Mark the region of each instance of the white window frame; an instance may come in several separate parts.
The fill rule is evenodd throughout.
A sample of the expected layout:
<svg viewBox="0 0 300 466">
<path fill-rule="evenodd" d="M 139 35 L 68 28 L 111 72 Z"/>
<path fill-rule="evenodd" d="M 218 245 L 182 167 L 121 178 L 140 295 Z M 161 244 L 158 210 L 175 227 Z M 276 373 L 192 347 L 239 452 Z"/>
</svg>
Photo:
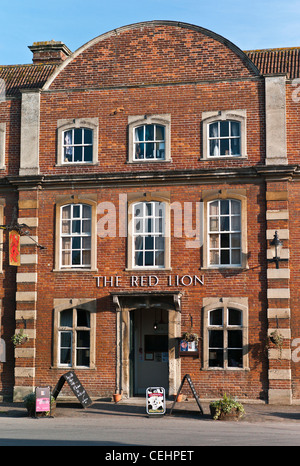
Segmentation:
<svg viewBox="0 0 300 466">
<path fill-rule="evenodd" d="M 247 114 L 246 110 L 224 110 L 220 111 L 206 111 L 202 113 L 202 153 L 201 160 L 221 160 L 229 158 L 230 159 L 242 159 L 247 158 Z M 217 139 L 215 138 L 209 138 L 209 128 L 212 123 L 222 122 L 220 121 L 237 122 L 240 124 L 240 154 L 236 155 L 232 154 L 210 156 L 210 145 L 209 143 L 210 139 Z M 228 136 L 223 139 L 231 139 L 234 137 Z"/>
<path fill-rule="evenodd" d="M 63 156 L 62 164 L 89 164 L 93 162 L 93 153 L 91 159 L 92 160 L 84 160 L 85 156 L 85 152 L 86 148 L 91 148 L 91 151 L 93 151 L 93 129 L 82 127 L 78 128 L 72 128 L 62 131 L 62 148 Z M 91 143 L 84 143 L 85 136 L 85 131 L 91 131 Z M 81 148 L 81 160 L 74 160 L 76 147 Z M 75 143 L 75 131 L 81 131 L 81 143 Z M 69 149 L 71 151 L 70 156 L 72 160 L 67 160 L 65 155 L 65 151 Z M 66 143 L 66 133 L 71 132 L 71 139 L 70 143 Z"/>
<path fill-rule="evenodd" d="M 128 216 L 127 261 L 127 270 L 166 270 L 170 269 L 171 256 L 170 249 L 170 202 L 169 193 L 165 192 L 161 192 L 153 193 L 149 192 L 144 194 L 134 193 L 128 195 Z M 164 241 L 164 265 L 158 266 L 154 265 L 136 266 L 135 263 L 135 243 L 134 245 L 135 237 L 139 235 L 134 230 L 134 205 L 141 203 L 150 203 L 155 202 L 163 204 L 164 214 L 164 218 L 162 223 L 163 227 Z M 156 230 L 154 234 L 159 234 Z"/>
<path fill-rule="evenodd" d="M 171 131 L 171 114 L 162 114 L 160 115 L 142 115 L 132 116 L 128 117 L 128 163 L 162 163 L 171 161 L 171 149 L 170 145 L 171 137 L 170 133 Z M 158 157 L 138 159 L 135 155 L 135 144 L 139 142 L 135 140 L 135 129 L 142 126 L 146 127 L 147 125 L 164 126 L 164 159 L 158 158 Z M 163 142 L 161 141 L 153 140 L 148 142 Z"/>
<path fill-rule="evenodd" d="M 66 166 L 85 165 L 98 164 L 98 135 L 99 127 L 98 118 L 75 118 L 73 119 L 68 119 L 58 120 L 57 125 L 57 155 L 56 166 Z M 87 129 L 92 131 L 92 161 L 65 161 L 64 154 L 64 136 L 65 132 L 73 129 Z"/>
<path fill-rule="evenodd" d="M 137 202 L 132 205 L 133 212 L 132 213 L 133 217 L 132 232 L 132 259 L 133 267 L 138 269 L 147 268 L 165 268 L 165 238 L 166 224 L 165 226 L 166 218 L 166 208 L 164 202 L 156 201 L 148 201 L 146 202 Z M 143 265 L 136 265 L 135 255 L 140 250 L 143 258 Z M 153 253 L 153 264 L 146 265 L 146 252 L 148 251 Z M 151 237 L 153 241 L 153 249 L 146 249 L 146 241 L 147 237 Z M 138 237 L 142 238 L 143 247 L 137 251 L 135 244 Z M 156 257 L 156 253 L 159 253 L 163 253 L 163 264 L 157 264 Z M 135 217 L 135 208 L 139 206 L 143 211 L 140 217 Z M 159 238 L 163 238 L 163 249 L 156 245 L 158 244 Z M 162 210 L 162 216 L 156 215 L 156 214 L 157 207 Z M 151 229 L 147 232 L 147 221 L 151 223 Z M 151 206 L 151 213 L 147 214 L 147 206 Z M 139 223 L 143 226 L 137 230 L 135 229 Z M 161 223 L 161 227 L 157 224 Z"/>
<path fill-rule="evenodd" d="M 240 157 L 241 153 L 241 125 L 239 121 L 231 120 L 226 120 L 226 123 L 228 123 L 228 132 L 229 134 L 225 136 L 221 136 L 221 125 L 225 122 L 221 120 L 219 120 L 209 123 L 208 128 L 208 150 L 207 157 L 214 159 L 218 157 L 224 158 L 225 157 Z M 239 153 L 235 154 L 232 153 L 232 144 L 233 140 L 238 140 L 240 148 Z M 216 143 L 217 155 L 211 155 L 210 145 L 211 141 L 215 141 Z M 228 154 L 221 153 L 222 141 L 228 141 Z M 212 125 L 216 125 L 217 130 L 217 134 L 213 136 L 210 136 L 210 129 Z M 233 136 L 232 132 L 232 124 L 238 124 L 238 134 Z"/>
<path fill-rule="evenodd" d="M 60 269 L 72 269 L 77 268 L 90 269 L 92 260 L 91 256 L 92 252 L 92 206 L 87 204 L 81 203 L 75 204 L 68 204 L 61 206 L 60 211 Z M 71 248 L 63 248 L 63 240 L 69 238 L 71 243 L 75 240 L 76 238 L 80 240 L 80 248 L 73 248 L 72 244 L 71 244 Z M 80 264 L 72 264 L 72 253 L 75 251 L 79 251 L 81 260 L 80 259 Z M 69 264 L 63 264 L 63 251 L 67 251 L 70 250 L 71 259 Z M 88 264 L 84 264 L 82 258 L 84 251 L 90 251 L 90 261 Z M 80 222 L 80 233 L 73 233 L 72 228 L 73 222 Z M 83 232 L 83 221 L 90 221 L 90 228 L 89 232 Z M 63 233 L 63 222 L 69 222 L 70 226 L 70 233 Z M 90 238 L 90 248 L 83 248 L 82 245 L 84 238 Z M 63 210 L 70 207 L 70 212 L 71 214 L 69 218 L 63 218 Z M 83 217 L 83 213 L 84 207 L 88 207 L 90 213 L 90 217 Z M 80 213 L 80 217 L 74 217 L 74 208 L 79 208 Z"/>
<path fill-rule="evenodd" d="M 242 208 L 241 201 L 237 199 L 216 199 L 208 202 L 207 209 L 207 229 L 208 233 L 207 246 L 208 250 L 207 253 L 209 267 L 227 268 L 230 267 L 242 267 Z M 221 263 L 222 252 L 225 252 L 229 250 L 229 263 Z M 228 202 L 229 210 L 228 214 L 222 214 L 221 209 L 222 202 Z M 219 262 L 217 263 L 211 261 L 211 254 L 214 250 L 219 255 Z M 240 261 L 233 263 L 232 261 L 233 251 L 239 251 Z M 239 247 L 232 246 L 233 235 L 239 235 Z M 239 214 L 232 213 L 232 202 L 238 203 L 239 207 Z M 214 247 L 211 246 L 211 240 L 213 235 L 218 236 L 218 246 Z M 232 229 L 233 218 L 239 218 L 239 229 Z M 224 239 L 224 235 L 228 235 L 229 243 L 228 247 L 222 246 L 222 235 Z M 226 220 L 228 217 L 229 228 L 225 230 L 221 229 L 222 220 Z M 213 203 L 217 203 L 217 214 L 210 214 L 210 208 Z M 214 219 L 217 219 L 218 226 L 215 230 L 211 229 L 211 224 Z"/>
</svg>

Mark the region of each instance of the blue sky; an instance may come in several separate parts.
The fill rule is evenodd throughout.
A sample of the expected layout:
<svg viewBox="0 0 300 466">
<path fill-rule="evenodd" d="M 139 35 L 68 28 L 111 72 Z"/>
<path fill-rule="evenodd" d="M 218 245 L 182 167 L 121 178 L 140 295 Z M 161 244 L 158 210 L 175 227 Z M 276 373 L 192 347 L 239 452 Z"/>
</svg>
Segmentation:
<svg viewBox="0 0 300 466">
<path fill-rule="evenodd" d="M 243 50 L 267 48 L 300 46 L 300 0 L 152 0 L 145 1 L 129 0 L 51 0 L 47 1 L 27 0 L 0 0 L 0 65 L 31 63 L 33 55 L 28 48 L 33 42 L 51 40 L 62 41 L 73 51 L 90 40 L 112 29 L 137 22 L 153 20 L 172 20 L 190 23 L 212 30 L 233 42 Z"/>
</svg>

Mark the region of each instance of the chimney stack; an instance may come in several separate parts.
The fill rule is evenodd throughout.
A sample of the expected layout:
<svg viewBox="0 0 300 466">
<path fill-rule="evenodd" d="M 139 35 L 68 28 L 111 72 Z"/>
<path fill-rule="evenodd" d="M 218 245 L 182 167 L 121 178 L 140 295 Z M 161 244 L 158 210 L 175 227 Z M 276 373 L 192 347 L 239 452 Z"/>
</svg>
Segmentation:
<svg viewBox="0 0 300 466">
<path fill-rule="evenodd" d="M 51 41 L 38 42 L 34 42 L 31 46 L 27 47 L 33 52 L 33 63 L 36 64 L 42 63 L 57 64 L 62 63 L 66 58 L 72 54 L 72 53 L 66 45 L 60 41 L 51 40 Z"/>
</svg>

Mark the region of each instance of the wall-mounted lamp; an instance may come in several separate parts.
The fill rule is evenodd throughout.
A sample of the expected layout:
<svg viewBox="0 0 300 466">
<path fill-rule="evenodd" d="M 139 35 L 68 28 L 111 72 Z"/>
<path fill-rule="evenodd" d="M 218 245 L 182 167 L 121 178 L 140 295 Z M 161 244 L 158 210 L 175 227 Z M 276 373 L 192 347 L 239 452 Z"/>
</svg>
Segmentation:
<svg viewBox="0 0 300 466">
<path fill-rule="evenodd" d="M 278 233 L 276 230 L 274 236 L 273 240 L 270 241 L 270 249 L 272 252 L 272 254 L 273 258 L 268 260 L 270 262 L 274 262 L 276 263 L 276 267 L 278 270 L 279 266 L 279 262 L 282 261 L 286 261 L 289 259 L 284 259 L 280 257 L 282 245 L 282 241 L 279 238 Z"/>
</svg>

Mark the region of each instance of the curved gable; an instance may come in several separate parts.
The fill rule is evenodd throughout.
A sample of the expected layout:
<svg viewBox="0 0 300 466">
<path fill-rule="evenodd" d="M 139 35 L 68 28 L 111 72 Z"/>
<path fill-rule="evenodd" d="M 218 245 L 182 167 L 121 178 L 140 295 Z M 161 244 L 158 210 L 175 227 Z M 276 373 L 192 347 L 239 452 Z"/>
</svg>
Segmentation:
<svg viewBox="0 0 300 466">
<path fill-rule="evenodd" d="M 152 22 L 139 23 L 116 29 L 99 36 L 85 44 L 72 54 L 54 73 L 44 85 L 43 89 L 95 88 L 129 86 L 209 80 L 234 79 L 259 76 L 259 71 L 247 55 L 231 42 L 221 36 L 203 28 L 184 23 L 168 21 L 150 21 Z"/>
</svg>

